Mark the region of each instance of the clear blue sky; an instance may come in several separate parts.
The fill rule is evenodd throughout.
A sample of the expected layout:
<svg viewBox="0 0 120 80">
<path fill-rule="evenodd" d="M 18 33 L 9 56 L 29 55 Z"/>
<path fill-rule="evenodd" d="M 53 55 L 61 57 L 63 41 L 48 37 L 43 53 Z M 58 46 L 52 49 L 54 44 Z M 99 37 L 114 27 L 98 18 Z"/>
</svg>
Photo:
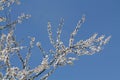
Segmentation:
<svg viewBox="0 0 120 80">
<path fill-rule="evenodd" d="M 61 17 L 65 19 L 62 36 L 62 39 L 66 45 L 67 45 L 70 34 L 74 28 L 75 28 L 76 24 L 83 14 L 87 15 L 86 16 L 86 20 L 85 24 L 83 24 L 76 37 L 76 42 L 80 39 L 86 39 L 90 36 L 95 33 L 99 33 L 99 35 L 104 34 L 107 36 L 112 35 L 112 38 L 109 43 L 104 48 L 104 50 L 97 54 L 90 56 L 81 56 L 77 62 L 76 60 L 73 66 L 69 66 L 59 67 L 55 72 L 48 80 L 120 80 L 120 35 L 119 37 L 120 31 L 120 0 L 26 0 L 22 0 L 22 2 L 21 6 L 17 6 L 15 9 L 15 13 L 18 13 L 23 12 L 31 14 L 33 16 L 27 21 L 26 21 L 17 28 L 17 30 L 16 34 L 19 35 L 19 39 L 25 38 L 27 35 L 34 36 L 39 40 L 42 42 L 43 46 L 46 50 L 50 49 L 51 45 L 50 47 L 47 31 L 47 23 L 49 20 L 52 24 L 54 34 L 55 33 Z M 32 56 L 34 57 L 30 59 L 34 61 L 32 63 L 31 61 L 32 66 L 38 65 L 40 62 L 39 56 L 39 51 L 34 51 L 34 52 Z"/>
</svg>

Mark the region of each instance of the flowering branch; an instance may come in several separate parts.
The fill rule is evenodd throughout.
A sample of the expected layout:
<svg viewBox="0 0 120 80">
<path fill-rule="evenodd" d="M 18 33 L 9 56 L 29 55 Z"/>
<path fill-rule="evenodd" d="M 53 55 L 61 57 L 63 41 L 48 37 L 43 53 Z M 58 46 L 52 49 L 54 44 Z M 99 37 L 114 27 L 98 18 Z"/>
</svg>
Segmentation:
<svg viewBox="0 0 120 80">
<path fill-rule="evenodd" d="M 24 20 L 29 18 L 30 16 L 30 15 L 22 13 L 20 16 L 18 16 L 17 20 L 5 24 L 4 26 L 0 25 L 0 30 L 5 30 L 3 29 L 9 28 L 10 30 L 6 33 L 3 32 L 0 37 L 0 70 L 1 70 L 5 69 L 5 73 L 0 72 L 0 80 L 34 80 L 37 78 L 39 78 L 41 80 L 47 80 L 52 73 L 59 67 L 62 66 L 69 65 L 73 64 L 74 60 L 76 60 L 78 59 L 74 56 L 91 55 L 101 51 L 103 46 L 107 43 L 108 43 L 111 37 L 112 36 L 106 37 L 103 35 L 99 37 L 96 36 L 99 35 L 95 33 L 94 35 L 89 38 L 85 40 L 79 40 L 78 42 L 74 43 L 74 38 L 81 26 L 85 21 L 85 16 L 82 16 L 81 20 L 79 20 L 76 27 L 72 33 L 71 32 L 68 46 L 65 46 L 60 37 L 61 37 L 61 34 L 64 21 L 65 20 L 61 19 L 60 23 L 57 29 L 57 36 L 54 40 L 53 37 L 53 36 L 51 24 L 52 23 L 48 22 L 48 34 L 50 42 L 53 45 L 54 49 L 55 50 L 50 49 L 49 52 L 46 52 L 42 47 L 40 42 L 36 42 L 35 39 L 35 37 L 29 37 L 30 39 L 29 46 L 24 45 L 20 45 L 18 41 L 16 39 L 14 31 L 15 31 L 16 24 L 22 23 L 23 21 Z M 33 47 L 35 47 L 35 43 L 37 47 L 38 47 L 42 54 L 42 59 L 41 63 L 37 66 L 33 68 L 32 69 L 30 65 L 29 67 L 29 62 L 32 52 Z M 14 3 L 18 3 L 20 1 L 18 0 L 1 0 L 0 3 L 0 10 L 1 12 L 5 10 L 6 8 L 10 8 Z M 22 68 L 17 66 L 11 62 L 11 59 L 15 58 L 10 56 L 17 55 L 19 60 L 21 61 L 21 64 Z M 6 22 L 9 18 L 5 17 L 0 17 L 0 23 L 2 23 Z M 25 58 L 22 55 L 20 55 L 24 53 L 19 51 L 25 50 L 23 49 L 28 50 L 26 55 Z M 71 56 L 69 55 L 73 54 L 73 56 Z"/>
</svg>

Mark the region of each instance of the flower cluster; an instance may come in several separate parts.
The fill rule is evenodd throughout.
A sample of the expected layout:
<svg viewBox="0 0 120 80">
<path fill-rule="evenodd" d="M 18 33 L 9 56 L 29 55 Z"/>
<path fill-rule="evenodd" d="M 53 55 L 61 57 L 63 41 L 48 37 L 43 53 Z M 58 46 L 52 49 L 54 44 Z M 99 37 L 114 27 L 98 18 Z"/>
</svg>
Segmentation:
<svg viewBox="0 0 120 80">
<path fill-rule="evenodd" d="M 47 54 L 45 58 L 44 57 L 40 65 L 34 69 L 34 73 L 36 73 L 37 74 L 45 69 L 48 69 L 49 68 L 48 59 L 49 59 Z"/>
<path fill-rule="evenodd" d="M 5 9 L 5 8 L 9 7 L 13 4 L 15 3 L 20 4 L 20 1 L 18 0 L 0 0 L 0 11 Z"/>
<path fill-rule="evenodd" d="M 19 17 L 18 15 L 18 19 L 17 22 L 19 23 L 23 23 L 21 22 L 25 19 L 29 19 L 31 16 L 32 15 L 22 13 Z"/>
</svg>

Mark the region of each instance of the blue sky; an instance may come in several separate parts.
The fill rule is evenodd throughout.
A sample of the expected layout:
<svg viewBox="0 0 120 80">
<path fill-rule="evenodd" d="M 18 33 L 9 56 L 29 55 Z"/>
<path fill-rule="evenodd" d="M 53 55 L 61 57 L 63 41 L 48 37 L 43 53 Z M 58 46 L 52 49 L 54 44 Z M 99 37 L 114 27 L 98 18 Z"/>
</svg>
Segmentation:
<svg viewBox="0 0 120 80">
<path fill-rule="evenodd" d="M 75 62 L 73 66 L 69 66 L 59 67 L 55 72 L 48 80 L 120 80 L 120 45 L 120 36 L 119 38 L 120 30 L 120 4 L 119 6 L 120 0 L 33 0 L 23 0 L 21 1 L 21 5 L 16 7 L 14 11 L 15 15 L 16 13 L 18 14 L 22 12 L 31 14 L 33 16 L 27 21 L 26 21 L 22 24 L 18 25 L 16 35 L 20 36 L 16 38 L 20 39 L 25 38 L 29 35 L 31 36 L 35 36 L 38 40 L 40 40 L 44 47 L 46 51 L 47 50 L 51 48 L 51 45 L 49 44 L 49 40 L 47 32 L 47 22 L 50 21 L 52 25 L 53 29 L 53 33 L 56 33 L 56 30 L 60 20 L 60 18 L 64 18 L 64 23 L 63 32 L 61 37 L 67 47 L 68 40 L 71 32 L 72 32 L 81 16 L 84 14 L 86 15 L 86 19 L 85 23 L 84 23 L 76 36 L 76 42 L 80 39 L 85 39 L 89 38 L 92 34 L 97 33 L 99 33 L 99 35 L 104 34 L 107 36 L 112 35 L 112 38 L 109 43 L 104 48 L 104 50 L 97 54 L 90 56 L 80 56 L 79 60 Z M 34 51 L 33 55 L 32 53 L 33 58 L 30 59 L 34 61 L 30 63 L 34 66 L 40 63 L 39 52 L 40 51 Z"/>
</svg>

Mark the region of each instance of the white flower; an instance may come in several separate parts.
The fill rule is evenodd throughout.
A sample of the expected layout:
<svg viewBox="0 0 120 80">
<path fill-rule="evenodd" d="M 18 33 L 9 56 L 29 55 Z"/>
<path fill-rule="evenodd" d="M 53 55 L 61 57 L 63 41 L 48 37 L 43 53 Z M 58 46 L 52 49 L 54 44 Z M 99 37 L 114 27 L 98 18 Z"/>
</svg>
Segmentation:
<svg viewBox="0 0 120 80">
<path fill-rule="evenodd" d="M 39 43 L 38 41 L 36 44 L 37 47 L 40 47 L 41 45 L 40 41 Z"/>
<path fill-rule="evenodd" d="M 67 65 L 68 64 L 72 65 L 74 63 L 71 61 L 67 61 Z"/>
</svg>

